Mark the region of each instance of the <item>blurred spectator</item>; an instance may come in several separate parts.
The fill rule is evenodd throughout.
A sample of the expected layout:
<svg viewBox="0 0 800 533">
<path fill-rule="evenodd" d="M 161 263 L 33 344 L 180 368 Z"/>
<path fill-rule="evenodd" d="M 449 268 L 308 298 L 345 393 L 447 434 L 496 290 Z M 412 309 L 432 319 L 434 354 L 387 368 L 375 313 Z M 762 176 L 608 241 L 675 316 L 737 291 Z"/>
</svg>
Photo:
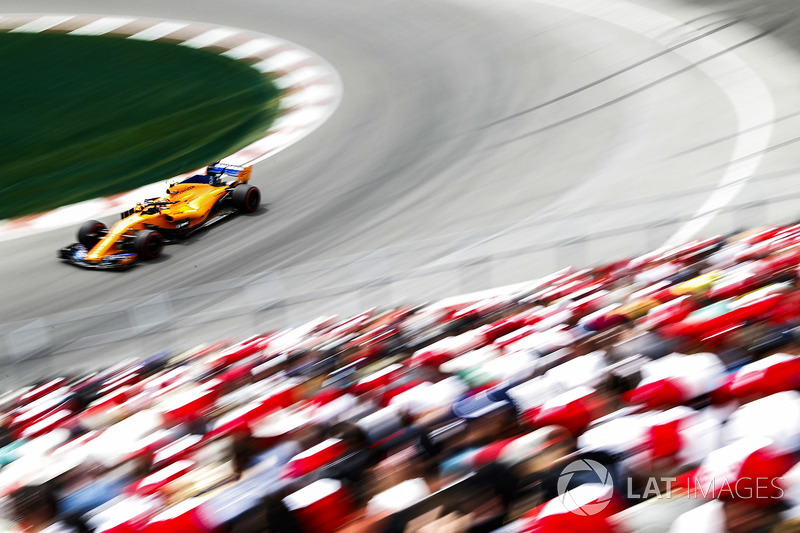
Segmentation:
<svg viewBox="0 0 800 533">
<path fill-rule="evenodd" d="M 800 333 L 800 295 L 795 252 L 800 243 L 800 226 L 772 228 L 729 239 L 711 238 L 597 268 L 562 271 L 516 292 L 462 298 L 381 314 L 372 310 L 347 320 L 326 317 L 229 345 L 224 343 L 175 356 L 160 354 L 143 362 L 129 361 L 102 372 L 43 380 L 4 398 L 0 442 L 0 486 L 21 528 L 31 531 L 84 531 L 79 515 L 100 523 L 99 531 L 206 531 L 303 533 L 433 531 L 610 531 L 626 533 L 788 531 L 800 503 L 800 467 L 785 477 L 787 497 L 766 501 L 692 493 L 688 478 L 715 479 L 751 468 L 780 477 L 790 452 L 800 453 Z M 729 445 L 736 450 L 750 436 L 784 451 L 774 456 L 754 453 L 756 463 L 723 459 Z M 582 516 L 566 496 L 609 505 L 596 515 Z"/>
<path fill-rule="evenodd" d="M 704 504 L 679 516 L 671 528 L 669 533 L 768 533 L 781 522 L 781 513 L 784 509 L 781 505 L 767 506 L 744 500 L 734 500 L 722 501 L 716 500 Z"/>
<path fill-rule="evenodd" d="M 774 526 L 768 531 L 771 533 L 800 533 L 800 519 L 796 518 L 793 518 L 782 521 Z"/>
<path fill-rule="evenodd" d="M 372 491 L 370 478 L 371 470 L 377 462 L 378 458 L 377 452 L 369 446 L 369 442 L 364 432 L 354 423 L 344 422 L 332 427 L 329 431 L 329 436 L 342 439 L 346 446 L 346 451 L 341 458 L 335 461 L 321 470 L 320 477 L 338 479 L 344 483 L 350 490 L 357 502 L 361 505 L 365 504 Z"/>
<path fill-rule="evenodd" d="M 16 490 L 12 495 L 12 503 L 13 511 L 17 518 L 18 524 L 22 530 L 37 533 L 80 533 L 86 531 L 85 527 L 76 527 L 67 523 L 66 521 L 57 519 L 57 502 L 55 493 L 49 484 L 41 485 L 26 485 Z"/>
</svg>

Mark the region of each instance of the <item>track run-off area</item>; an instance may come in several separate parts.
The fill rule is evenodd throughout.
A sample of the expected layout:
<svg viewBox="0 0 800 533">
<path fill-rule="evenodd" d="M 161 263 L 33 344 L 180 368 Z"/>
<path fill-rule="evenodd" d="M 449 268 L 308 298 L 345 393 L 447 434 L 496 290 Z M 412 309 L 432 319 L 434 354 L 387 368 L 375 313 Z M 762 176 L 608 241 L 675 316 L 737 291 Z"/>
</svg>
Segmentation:
<svg viewBox="0 0 800 533">
<path fill-rule="evenodd" d="M 576 261 L 600 262 L 640 253 L 654 246 L 733 230 L 744 224 L 794 220 L 798 212 L 790 198 L 800 192 L 796 143 L 800 136 L 800 41 L 791 1 L 772 3 L 768 10 L 753 2 L 674 2 L 599 0 L 503 0 L 314 2 L 314 8 L 286 0 L 265 3 L 246 0 L 113 3 L 77 0 L 67 3 L 10 0 L 2 8 L 13 13 L 71 12 L 181 20 L 245 29 L 287 40 L 320 55 L 338 72 L 342 86 L 341 100 L 332 117 L 302 140 L 255 165 L 253 182 L 261 188 L 266 207 L 253 216 L 239 217 L 166 250 L 163 258 L 120 274 L 84 271 L 58 263 L 54 251 L 74 240 L 75 227 L 63 227 L 0 242 L 0 323 L 18 323 L 48 315 L 78 312 L 92 306 L 125 306 L 131 299 L 195 291 L 197 287 L 233 279 L 256 278 L 320 262 L 336 265 L 302 289 L 315 290 L 363 276 L 509 254 L 516 249 L 606 232 L 609 237 L 582 244 Z M 528 257 L 490 264 L 479 285 L 497 285 L 535 278 L 558 268 L 557 262 Z M 462 284 L 446 285 L 455 274 L 444 273 L 432 283 L 407 284 L 385 294 L 386 303 L 425 301 L 464 289 Z M 173 305 L 167 318 L 202 316 L 207 304 L 184 307 Z M 210 304 L 235 306 L 238 292 L 227 303 L 218 291 Z M 658 219 L 665 222 L 652 230 L 624 232 L 620 228 L 645 228 Z M 316 312 L 338 312 L 333 301 L 315 307 Z M 339 258 L 378 258 L 349 265 Z"/>
</svg>

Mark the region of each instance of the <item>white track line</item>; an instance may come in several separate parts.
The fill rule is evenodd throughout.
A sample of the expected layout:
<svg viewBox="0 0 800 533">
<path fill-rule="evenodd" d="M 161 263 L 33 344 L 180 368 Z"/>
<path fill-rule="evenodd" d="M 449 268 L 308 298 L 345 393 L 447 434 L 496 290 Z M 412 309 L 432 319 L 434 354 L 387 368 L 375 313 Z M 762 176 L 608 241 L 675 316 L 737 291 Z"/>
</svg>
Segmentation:
<svg viewBox="0 0 800 533">
<path fill-rule="evenodd" d="M 210 46 L 240 32 L 229 28 L 214 28 L 199 35 L 180 44 L 184 46 L 195 48 L 202 48 Z"/>
<path fill-rule="evenodd" d="M 135 20 L 136 19 L 125 17 L 105 17 L 68 33 L 72 35 L 103 35 L 119 28 Z"/>
<path fill-rule="evenodd" d="M 327 73 L 325 69 L 315 66 L 308 66 L 289 73 L 281 77 L 274 80 L 276 85 L 282 89 L 286 89 L 290 87 L 300 85 L 323 78 Z"/>
<path fill-rule="evenodd" d="M 726 48 L 709 36 L 688 46 L 676 49 L 671 52 L 693 63 L 721 53 L 711 61 L 704 61 L 696 66 L 729 100 L 737 119 L 737 132 L 734 152 L 730 157 L 730 162 L 716 189 L 686 223 L 670 236 L 662 248 L 672 247 L 684 243 L 698 234 L 716 215 L 721 209 L 735 198 L 755 172 L 763 156 L 759 153 L 769 146 L 775 117 L 774 102 L 770 91 L 760 77 L 732 51 L 723 52 Z M 698 31 L 692 25 L 657 11 L 622 0 L 527 0 L 528 3 L 541 4 L 574 12 L 613 24 L 648 38 L 666 47 L 673 47 L 672 32 L 664 30 L 684 29 Z M 524 226 L 531 219 L 525 219 L 483 239 L 473 246 L 480 246 Z M 751 31 L 737 40 L 741 42 L 752 36 Z M 742 31 L 730 27 L 726 32 L 737 33 Z M 464 0 L 475 2 L 482 6 L 483 0 Z"/>
<path fill-rule="evenodd" d="M 330 101 L 335 98 L 337 92 L 335 86 L 329 85 L 313 85 L 305 88 L 295 93 L 285 96 L 282 101 L 282 105 L 288 108 L 306 105 L 314 105 L 325 102 Z"/>
<path fill-rule="evenodd" d="M 308 55 L 296 50 L 287 50 L 269 58 L 255 65 L 255 67 L 262 72 L 272 72 L 284 70 L 309 59 Z"/>
<path fill-rule="evenodd" d="M 281 45 L 281 41 L 276 39 L 272 39 L 264 37 L 252 40 L 223 53 L 222 55 L 235 59 L 241 59 L 254 56 L 266 50 L 276 48 Z"/>
<path fill-rule="evenodd" d="M 131 39 L 150 41 L 157 40 L 188 26 L 188 23 L 174 22 L 162 22 L 128 37 Z"/>
<path fill-rule="evenodd" d="M 693 217 L 676 231 L 663 246 L 670 247 L 686 242 L 695 236 L 729 203 L 738 195 L 761 163 L 763 150 L 769 147 L 775 118 L 774 100 L 770 91 L 759 75 L 732 51 L 725 52 L 726 47 L 709 37 L 672 52 L 695 64 L 697 69 L 719 88 L 729 101 L 736 115 L 738 132 L 730 163 L 718 183 L 718 187 L 695 213 Z M 657 11 L 622 0 L 533 0 L 539 3 L 584 14 L 622 27 L 643 35 L 665 46 L 672 44 L 663 35 L 663 27 L 683 27 L 695 29 L 690 25 Z M 716 54 L 722 54 L 709 62 L 695 63 Z M 764 123 L 769 124 L 756 129 Z"/>
<path fill-rule="evenodd" d="M 31 21 L 9 31 L 11 33 L 36 33 L 48 30 L 49 29 L 75 17 L 71 15 L 47 15 Z"/>
</svg>

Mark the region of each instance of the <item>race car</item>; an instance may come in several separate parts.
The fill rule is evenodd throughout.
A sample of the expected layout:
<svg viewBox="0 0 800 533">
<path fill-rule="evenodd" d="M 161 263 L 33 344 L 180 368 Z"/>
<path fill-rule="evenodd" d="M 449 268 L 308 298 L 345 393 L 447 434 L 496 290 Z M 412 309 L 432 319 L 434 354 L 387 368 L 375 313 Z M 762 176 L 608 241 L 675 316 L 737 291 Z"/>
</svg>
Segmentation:
<svg viewBox="0 0 800 533">
<path fill-rule="evenodd" d="M 80 227 L 77 234 L 78 242 L 58 250 L 58 256 L 68 263 L 85 267 L 101 269 L 124 269 L 131 266 L 138 260 L 150 260 L 159 257 L 165 242 L 177 240 L 236 213 L 248 213 L 256 211 L 260 207 L 261 196 L 258 188 L 249 184 L 252 168 L 216 162 L 208 166 L 205 174 L 198 174 L 169 185 L 166 196 L 148 199 L 122 214 L 121 219 L 110 228 L 98 220 L 89 220 Z"/>
</svg>

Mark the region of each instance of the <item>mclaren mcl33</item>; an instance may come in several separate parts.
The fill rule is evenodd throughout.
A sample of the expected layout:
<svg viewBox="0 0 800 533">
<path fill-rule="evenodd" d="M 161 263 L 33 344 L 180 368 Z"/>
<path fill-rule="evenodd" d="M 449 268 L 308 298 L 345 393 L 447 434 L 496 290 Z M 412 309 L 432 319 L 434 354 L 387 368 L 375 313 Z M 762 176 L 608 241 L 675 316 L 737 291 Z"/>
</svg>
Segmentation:
<svg viewBox="0 0 800 533">
<path fill-rule="evenodd" d="M 206 169 L 206 174 L 194 175 L 179 182 L 170 184 L 165 197 L 147 199 L 121 214 L 121 219 L 110 228 L 100 221 L 90 220 L 84 223 L 78 231 L 78 242 L 59 250 L 58 256 L 66 262 L 79 266 L 101 269 L 125 269 L 139 260 L 150 260 L 159 257 L 165 242 L 179 239 L 236 213 L 248 213 L 256 211 L 260 207 L 261 197 L 259 189 L 248 183 L 253 167 L 243 167 L 215 162 Z"/>
</svg>

